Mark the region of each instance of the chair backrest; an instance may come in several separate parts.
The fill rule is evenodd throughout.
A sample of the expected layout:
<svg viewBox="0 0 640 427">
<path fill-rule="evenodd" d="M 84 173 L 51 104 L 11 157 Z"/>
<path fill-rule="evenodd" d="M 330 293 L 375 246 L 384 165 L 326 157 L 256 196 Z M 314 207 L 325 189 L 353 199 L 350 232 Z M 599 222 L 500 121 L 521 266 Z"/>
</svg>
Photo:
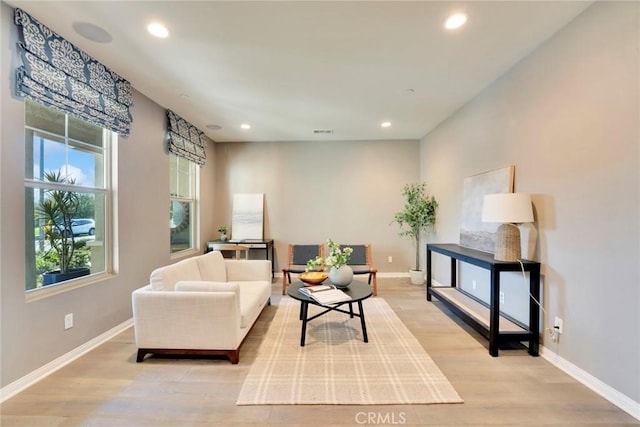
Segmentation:
<svg viewBox="0 0 640 427">
<path fill-rule="evenodd" d="M 214 243 L 209 245 L 211 250 L 226 252 L 235 252 L 235 259 L 249 259 L 248 255 L 250 247 L 234 244 Z"/>
<path fill-rule="evenodd" d="M 345 247 L 351 247 L 353 250 L 349 260 L 348 265 L 367 265 L 372 266 L 373 262 L 372 261 L 371 246 L 368 244 L 359 244 L 355 245 L 349 244 L 344 244 L 340 245 L 341 250 Z"/>
<path fill-rule="evenodd" d="M 310 245 L 304 244 L 305 245 L 297 244 L 289 244 L 288 251 L 288 265 L 305 265 L 309 260 L 314 258 L 318 256 L 324 256 L 324 244 L 314 244 Z"/>
</svg>

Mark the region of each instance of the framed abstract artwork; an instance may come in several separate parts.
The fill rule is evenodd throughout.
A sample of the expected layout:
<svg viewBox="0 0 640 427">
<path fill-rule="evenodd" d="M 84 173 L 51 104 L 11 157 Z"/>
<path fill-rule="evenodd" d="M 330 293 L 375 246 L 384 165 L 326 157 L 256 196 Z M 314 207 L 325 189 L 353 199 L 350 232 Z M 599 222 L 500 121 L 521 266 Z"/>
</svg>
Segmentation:
<svg viewBox="0 0 640 427">
<path fill-rule="evenodd" d="M 232 224 L 231 230 L 232 234 L 232 240 L 259 240 L 263 238 L 263 218 L 264 196 L 263 192 L 254 194 L 235 194 L 233 201 Z"/>
<path fill-rule="evenodd" d="M 462 209 L 459 242 L 462 246 L 493 253 L 495 249 L 495 233 L 500 224 L 481 222 L 484 195 L 488 194 L 513 192 L 514 184 L 514 165 L 506 167 L 468 177 L 464 180 Z"/>
</svg>

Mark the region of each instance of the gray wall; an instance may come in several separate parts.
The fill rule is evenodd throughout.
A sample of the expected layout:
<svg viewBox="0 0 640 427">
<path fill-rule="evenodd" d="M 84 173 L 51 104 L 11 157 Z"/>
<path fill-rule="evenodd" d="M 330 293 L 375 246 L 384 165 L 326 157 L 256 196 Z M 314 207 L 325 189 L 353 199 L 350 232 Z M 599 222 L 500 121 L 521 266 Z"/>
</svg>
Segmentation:
<svg viewBox="0 0 640 427">
<path fill-rule="evenodd" d="M 368 243 L 372 244 L 374 261 L 380 272 L 407 272 L 413 261 L 414 247 L 411 240 L 398 237 L 398 226 L 390 224 L 395 212 L 403 208 L 401 190 L 404 184 L 419 181 L 419 140 L 402 141 L 308 142 L 272 142 L 215 144 L 216 162 L 216 192 L 219 196 L 216 211 L 216 225 L 231 224 L 233 194 L 239 193 L 265 193 L 264 237 L 274 238 L 279 272 L 286 262 L 288 243 L 323 243 L 328 237 L 339 243 Z M 394 263 L 387 263 L 390 255 Z"/>
<path fill-rule="evenodd" d="M 539 236 L 536 258 L 543 263 L 545 323 L 549 327 L 555 315 L 564 319 L 564 333 L 557 344 L 545 340 L 544 345 L 560 356 L 636 401 L 640 403 L 640 384 L 639 169 L 639 8 L 638 3 L 607 2 L 595 4 L 421 141 L 422 177 L 431 183 L 440 206 L 437 230 L 440 241 L 458 242 L 463 179 L 467 176 L 509 165 L 515 165 L 515 191 L 532 192 Z M 487 279 L 481 270 L 467 269 L 461 273 L 466 286 L 474 279 L 485 283 Z M 440 281 L 449 283 L 447 264 L 439 263 L 435 273 Z M 523 286 L 521 282 L 504 299 L 519 300 Z"/>
<path fill-rule="evenodd" d="M 0 177 L 1 200 L 0 207 L 1 355 L 1 383 L 3 387 L 119 324 L 131 318 L 131 291 L 148 283 L 149 273 L 156 267 L 170 263 L 168 217 L 169 195 L 169 163 L 164 147 L 165 123 L 165 110 L 138 92 L 134 92 L 134 121 L 130 137 L 119 139 L 117 161 L 118 194 L 117 221 L 117 271 L 111 279 L 29 303 L 25 302 L 24 231 L 24 103 L 13 95 L 11 58 L 15 48 L 15 41 L 12 9 L 2 2 L 1 7 L 0 43 L 2 64 L 0 86 L 1 106 Z M 202 204 L 204 212 L 212 212 L 214 196 L 213 179 L 213 155 L 202 171 Z M 74 313 L 74 328 L 64 331 L 63 320 L 66 313 Z M 203 220 L 202 236 L 213 236 L 212 221 Z"/>
</svg>

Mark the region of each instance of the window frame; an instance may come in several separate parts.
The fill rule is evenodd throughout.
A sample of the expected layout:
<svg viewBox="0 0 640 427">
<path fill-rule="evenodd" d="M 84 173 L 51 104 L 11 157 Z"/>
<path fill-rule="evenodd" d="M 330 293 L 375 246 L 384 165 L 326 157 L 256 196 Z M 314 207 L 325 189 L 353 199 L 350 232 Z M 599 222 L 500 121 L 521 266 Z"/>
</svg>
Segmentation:
<svg viewBox="0 0 640 427">
<path fill-rule="evenodd" d="M 33 301 L 62 293 L 109 279 L 115 275 L 115 247 L 114 242 L 115 230 L 114 211 L 116 204 L 116 183 L 114 167 L 117 156 L 118 134 L 112 131 L 94 124 L 86 122 L 102 129 L 102 145 L 101 149 L 103 158 L 102 164 L 104 183 L 103 188 L 80 185 L 74 185 L 55 183 L 33 178 L 28 178 L 26 168 L 24 175 L 23 186 L 25 190 L 25 204 L 26 202 L 26 190 L 36 189 L 45 190 L 49 189 L 66 190 L 89 194 L 102 195 L 104 200 L 104 238 L 102 242 L 104 249 L 104 270 L 84 276 L 45 286 L 26 289 L 26 280 L 29 274 L 25 274 L 25 298 L 27 302 Z M 58 111 L 65 116 L 65 135 L 60 135 L 54 132 L 37 128 L 27 123 L 26 116 L 27 112 L 25 107 L 24 146 L 26 154 L 27 144 L 33 144 L 33 137 L 36 133 L 45 137 L 51 137 L 53 141 L 64 141 L 65 146 L 74 148 L 92 144 L 69 136 L 70 132 L 67 124 L 72 116 L 67 113 Z M 25 210 L 25 230 L 28 224 L 26 215 L 34 214 Z M 25 252 L 25 270 L 27 267 L 27 256 Z M 25 244 L 30 244 L 25 238 Z M 43 106 L 39 105 L 44 108 L 51 108 Z"/>
<path fill-rule="evenodd" d="M 169 198 L 170 206 L 172 202 L 185 203 L 189 203 L 193 206 L 189 213 L 190 229 L 190 247 L 180 250 L 172 251 L 171 225 L 171 217 L 169 217 L 169 251 L 170 259 L 176 259 L 192 255 L 200 251 L 200 181 L 200 166 L 193 161 L 169 152 L 169 169 L 170 179 Z M 178 162 L 188 162 L 190 171 L 189 178 L 190 179 L 191 197 L 183 196 L 179 194 L 173 194 L 173 180 L 171 163 L 174 159 Z M 175 168 L 175 173 L 180 176 L 179 168 Z"/>
</svg>

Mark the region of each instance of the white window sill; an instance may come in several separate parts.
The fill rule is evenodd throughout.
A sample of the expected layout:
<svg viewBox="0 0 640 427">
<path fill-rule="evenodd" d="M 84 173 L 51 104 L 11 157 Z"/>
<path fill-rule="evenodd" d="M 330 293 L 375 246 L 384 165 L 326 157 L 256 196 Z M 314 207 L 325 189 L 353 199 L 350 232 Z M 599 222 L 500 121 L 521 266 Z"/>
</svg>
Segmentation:
<svg viewBox="0 0 640 427">
<path fill-rule="evenodd" d="M 116 274 L 103 272 L 68 281 L 65 283 L 57 285 L 50 285 L 26 291 L 25 296 L 25 301 L 28 303 L 53 296 L 79 288 L 101 282 L 116 277 Z"/>
</svg>

